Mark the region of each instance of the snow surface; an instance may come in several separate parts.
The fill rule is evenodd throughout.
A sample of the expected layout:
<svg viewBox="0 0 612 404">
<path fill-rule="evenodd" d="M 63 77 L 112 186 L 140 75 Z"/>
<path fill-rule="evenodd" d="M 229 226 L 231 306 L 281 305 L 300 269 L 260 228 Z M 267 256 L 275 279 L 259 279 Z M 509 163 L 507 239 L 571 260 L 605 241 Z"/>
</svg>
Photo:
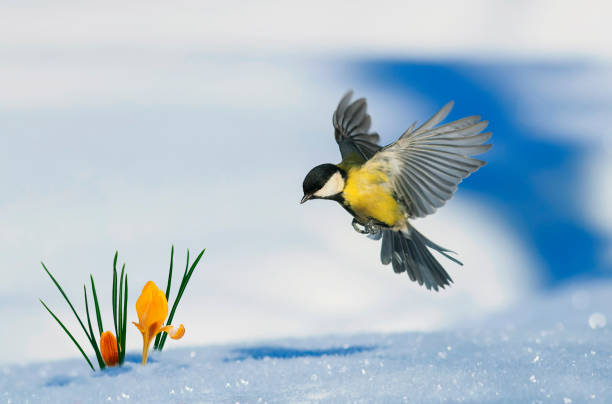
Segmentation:
<svg viewBox="0 0 612 404">
<path fill-rule="evenodd" d="M 151 363 L 145 367 L 138 365 L 139 353 L 128 354 L 128 363 L 121 369 L 92 373 L 81 359 L 22 365 L 7 365 L 0 369 L 0 403 L 73 403 L 124 402 L 168 403 L 347 402 L 410 402 L 565 403 L 612 402 L 612 332 L 609 324 L 612 317 L 612 283 L 577 285 L 528 301 L 509 312 L 492 317 L 486 321 L 446 332 L 344 335 L 174 349 L 153 356 Z M 180 342 L 171 341 L 175 348 Z"/>
</svg>

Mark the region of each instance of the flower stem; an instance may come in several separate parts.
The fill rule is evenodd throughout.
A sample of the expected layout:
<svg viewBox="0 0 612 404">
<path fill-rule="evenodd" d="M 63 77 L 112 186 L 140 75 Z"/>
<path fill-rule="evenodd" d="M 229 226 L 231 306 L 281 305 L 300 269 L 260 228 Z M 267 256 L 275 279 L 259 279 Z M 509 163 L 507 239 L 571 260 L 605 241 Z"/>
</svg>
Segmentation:
<svg viewBox="0 0 612 404">
<path fill-rule="evenodd" d="M 149 347 L 151 342 L 151 338 L 148 338 L 148 336 L 143 335 L 143 347 L 142 360 L 142 364 L 143 366 L 146 365 L 148 357 Z"/>
</svg>

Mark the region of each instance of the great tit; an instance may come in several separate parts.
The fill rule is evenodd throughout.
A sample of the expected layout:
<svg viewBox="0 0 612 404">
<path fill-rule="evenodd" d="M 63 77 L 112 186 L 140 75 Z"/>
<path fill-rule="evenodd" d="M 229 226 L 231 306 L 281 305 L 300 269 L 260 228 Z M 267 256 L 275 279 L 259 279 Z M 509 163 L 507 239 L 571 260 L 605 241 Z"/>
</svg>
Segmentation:
<svg viewBox="0 0 612 404">
<path fill-rule="evenodd" d="M 486 163 L 470 156 L 487 152 L 493 145 L 484 143 L 489 140 L 491 132 L 481 133 L 489 123 L 478 116 L 471 116 L 438 126 L 448 115 L 453 106 L 453 101 L 449 102 L 427 121 L 416 128 L 416 121 L 393 143 L 384 147 L 378 146 L 379 134 L 370 132 L 371 119 L 367 111 L 366 99 L 361 98 L 351 103 L 352 91 L 348 91 L 340 101 L 332 117 L 335 137 L 343 160 L 338 164 L 324 164 L 314 167 L 304 178 L 302 203 L 312 199 L 324 199 L 336 201 L 353 216 L 352 224 L 355 230 L 377 240 L 382 238 L 381 261 L 385 266 L 391 263 L 395 273 L 407 272 L 410 279 L 437 291 L 451 283 L 452 279 L 428 249 L 436 251 L 458 264 L 463 265 L 460 261 L 449 255 L 452 251 L 433 243 L 414 228 L 408 220 L 426 216 L 433 213 L 451 198 L 462 180 Z"/>
</svg>

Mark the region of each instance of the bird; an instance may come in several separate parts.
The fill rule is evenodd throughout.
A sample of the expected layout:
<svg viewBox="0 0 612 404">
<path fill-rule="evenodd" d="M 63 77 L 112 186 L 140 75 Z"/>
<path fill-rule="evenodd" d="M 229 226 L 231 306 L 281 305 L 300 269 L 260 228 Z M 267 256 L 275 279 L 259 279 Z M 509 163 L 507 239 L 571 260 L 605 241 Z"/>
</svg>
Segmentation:
<svg viewBox="0 0 612 404">
<path fill-rule="evenodd" d="M 380 258 L 383 265 L 391 264 L 395 273 L 406 272 L 410 280 L 437 292 L 454 282 L 432 253 L 431 249 L 462 267 L 463 263 L 453 256 L 454 252 L 433 242 L 420 233 L 410 222 L 414 219 L 432 214 L 453 197 L 459 183 L 487 163 L 472 156 L 484 153 L 493 146 L 485 143 L 491 138 L 491 132 L 482 132 L 489 124 L 479 116 L 470 116 L 444 124 L 440 124 L 449 114 L 454 104 L 451 100 L 419 127 L 415 121 L 395 142 L 383 147 L 379 145 L 380 135 L 370 131 L 371 118 L 367 111 L 366 98 L 360 98 L 352 102 L 353 90 L 342 97 L 332 117 L 335 139 L 339 147 L 342 160 L 339 164 L 325 163 L 312 168 L 304 178 L 302 204 L 307 201 L 319 199 L 335 201 L 353 216 L 351 225 L 358 232 L 376 240 L 382 239 Z"/>
</svg>

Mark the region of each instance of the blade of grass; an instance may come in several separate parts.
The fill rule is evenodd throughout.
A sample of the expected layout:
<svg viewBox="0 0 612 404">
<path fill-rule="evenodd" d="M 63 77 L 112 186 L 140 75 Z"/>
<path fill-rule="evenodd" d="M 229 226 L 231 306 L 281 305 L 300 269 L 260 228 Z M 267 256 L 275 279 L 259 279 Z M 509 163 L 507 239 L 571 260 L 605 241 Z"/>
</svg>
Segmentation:
<svg viewBox="0 0 612 404">
<path fill-rule="evenodd" d="M 128 277 L 126 272 L 125 279 L 124 292 L 123 313 L 123 317 L 122 336 L 121 338 L 123 342 L 122 347 L 120 351 L 120 365 L 124 362 L 126 352 L 126 348 L 127 322 L 127 317 L 128 295 Z"/>
<path fill-rule="evenodd" d="M 173 308 L 178 305 L 178 303 L 183 294 L 190 279 L 198 263 L 205 251 L 205 249 L 203 249 L 198 256 L 192 265 L 188 272 L 186 272 L 185 276 L 184 276 L 180 286 L 178 295 L 173 306 Z M 173 316 L 173 312 L 171 312 L 171 316 Z"/>
<path fill-rule="evenodd" d="M 117 339 L 118 349 L 119 351 L 119 347 L 124 345 L 121 339 L 122 334 L 123 318 L 123 285 L 124 281 L 125 263 L 122 267 L 121 273 L 119 279 L 119 291 L 117 304 L 118 312 L 118 332 L 116 335 Z"/>
<path fill-rule="evenodd" d="M 165 293 L 166 299 L 169 299 L 170 292 L 171 288 L 171 284 L 173 269 L 173 263 L 174 249 L 174 245 L 172 245 L 171 249 L 171 253 L 169 269 L 169 273 L 168 278 L 166 291 Z"/>
<path fill-rule="evenodd" d="M 119 279 L 119 292 L 116 304 L 117 310 L 117 331 L 116 336 L 118 353 L 125 344 L 122 339 L 123 329 L 123 288 L 125 269 L 125 262 L 122 267 Z"/>
<path fill-rule="evenodd" d="M 190 252 L 188 248 L 187 250 L 187 254 L 185 270 L 183 275 L 183 279 L 188 271 L 190 258 Z"/>
<path fill-rule="evenodd" d="M 169 271 L 166 291 L 165 294 L 167 301 L 169 301 L 171 288 L 171 284 L 173 269 L 174 244 L 171 248 L 171 253 Z M 157 349 L 158 349 L 162 334 L 163 333 L 159 333 L 155 338 L 154 347 L 152 348 Z"/>
<path fill-rule="evenodd" d="M 62 295 L 68 304 L 79 323 L 90 341 L 91 341 L 92 337 L 88 332 L 83 323 L 80 317 L 77 313 L 74 307 L 63 290 L 59 284 L 47 268 L 43 262 L 41 262 L 42 266 Z"/>
<path fill-rule="evenodd" d="M 177 296 L 173 304 L 170 314 L 166 323 L 166 325 L 170 325 L 173 319 L 176 310 L 188 283 L 193 273 L 204 253 L 207 249 L 203 249 L 199 254 L 193 263 L 190 268 L 187 266 L 186 270 L 183 277 Z M 163 333 L 160 343 L 159 347 L 159 351 L 161 351 L 164 345 L 167 338 L 167 333 Z M 187 255 L 189 261 L 189 249 Z"/>
<path fill-rule="evenodd" d="M 45 308 L 50 314 L 57 322 L 62 328 L 70 338 L 75 345 L 81 353 L 93 371 L 95 372 L 95 369 L 93 365 L 85 353 L 80 345 L 73 336 L 59 319 L 47 306 L 41 299 L 40 301 Z"/>
<path fill-rule="evenodd" d="M 102 335 L 103 331 L 103 325 L 97 295 L 94 281 L 93 276 L 90 274 L 91 285 L 94 302 L 97 320 L 98 327 L 100 336 Z"/>
<path fill-rule="evenodd" d="M 180 291 L 186 275 L 189 269 L 190 255 L 190 251 L 191 250 L 187 249 L 186 254 L 186 263 L 184 272 L 181 281 L 181 285 L 179 285 L 179 292 L 177 292 L 177 298 Z M 156 349 L 160 351 L 163 349 L 163 346 L 167 337 L 167 333 L 161 333 L 157 335 L 160 337 L 160 341 Z M 171 320 L 169 319 L 166 323 L 166 325 L 169 325 Z M 168 301 L 168 296 L 167 299 Z M 175 301 L 176 303 L 176 298 Z"/>
<path fill-rule="evenodd" d="M 94 349 L 99 366 L 102 371 L 106 366 L 99 349 L 97 343 L 97 341 L 93 338 L 94 334 L 91 323 L 89 311 L 87 294 L 86 289 L 86 285 L 84 285 L 84 295 L 86 312 L 87 320 L 89 331 L 91 336 L 90 341 L 91 344 Z"/>
<path fill-rule="evenodd" d="M 205 253 L 206 249 L 203 249 L 198 256 L 194 262 L 187 275 L 187 279 L 183 288 L 183 292 L 186 287 L 196 267 L 204 253 Z"/>
<path fill-rule="evenodd" d="M 113 263 L 113 270 L 112 293 L 112 300 L 113 318 L 115 333 L 118 337 L 117 311 L 117 269 L 116 267 L 118 255 L 118 251 L 116 251 L 114 256 Z"/>
<path fill-rule="evenodd" d="M 177 292 L 177 297 L 180 292 L 180 290 L 181 286 L 188 271 L 189 267 L 190 256 L 190 252 L 187 248 L 186 255 L 186 263 L 185 268 L 182 279 L 181 280 L 181 285 L 179 285 L 179 292 Z M 156 347 L 154 344 L 154 348 L 160 351 L 163 349 L 163 346 L 167 337 L 166 338 L 166 333 L 161 333 L 156 336 L 160 338 L 159 342 Z M 169 325 L 171 320 L 169 318 L 165 325 Z M 169 303 L 169 296 L 166 296 L 166 297 Z"/>
</svg>

